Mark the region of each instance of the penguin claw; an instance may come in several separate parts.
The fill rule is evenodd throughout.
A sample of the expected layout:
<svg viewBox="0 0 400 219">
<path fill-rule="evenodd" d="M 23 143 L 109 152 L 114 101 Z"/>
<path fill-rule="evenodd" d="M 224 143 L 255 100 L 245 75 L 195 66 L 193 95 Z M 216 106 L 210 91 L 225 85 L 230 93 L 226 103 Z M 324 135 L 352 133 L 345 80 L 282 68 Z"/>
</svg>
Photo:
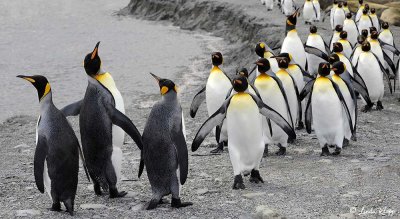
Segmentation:
<svg viewBox="0 0 400 219">
<path fill-rule="evenodd" d="M 367 105 L 365 106 L 360 110 L 365 113 L 371 111 L 372 107 L 372 106 Z"/>
<path fill-rule="evenodd" d="M 298 124 L 298 127 L 297 125 L 296 130 L 299 130 L 304 129 L 304 124 L 301 120 Z"/>
<path fill-rule="evenodd" d="M 321 152 L 320 156 L 330 156 L 330 154 L 329 150 L 327 146 L 326 146 L 322 148 L 322 152 Z"/>
<path fill-rule="evenodd" d="M 336 147 L 335 151 L 330 155 L 336 156 L 340 154 L 341 152 L 341 148 L 337 147 Z"/>
<path fill-rule="evenodd" d="M 376 109 L 379 110 L 379 111 L 384 109 L 384 108 L 381 101 L 378 101 L 377 104 Z"/>
<path fill-rule="evenodd" d="M 343 138 L 343 142 L 342 147 L 345 148 L 343 147 L 348 147 L 350 143 L 349 144 L 349 140 L 345 138 L 344 140 Z"/>
<path fill-rule="evenodd" d="M 48 209 L 51 211 L 60 212 L 61 210 L 61 204 L 59 203 L 53 203 L 51 208 Z"/>
<path fill-rule="evenodd" d="M 258 170 L 253 170 L 252 169 L 251 174 L 249 181 L 253 183 L 256 183 L 257 184 L 261 182 L 261 183 L 265 183 L 264 182 Z"/>
<path fill-rule="evenodd" d="M 126 196 L 128 193 L 124 191 L 118 192 L 119 191 L 111 192 L 110 190 L 110 198 L 120 198 Z"/>
<path fill-rule="evenodd" d="M 245 189 L 245 185 L 244 185 L 242 176 L 240 175 L 236 175 L 234 179 L 234 183 L 232 188 L 235 190 L 240 189 Z"/>
<path fill-rule="evenodd" d="M 191 202 L 181 202 L 180 198 L 172 198 L 171 205 L 171 207 L 178 208 L 185 207 L 193 205 L 193 203 Z"/>
<path fill-rule="evenodd" d="M 265 148 L 263 154 L 263 158 L 267 157 L 268 155 L 268 145 L 265 145 Z"/>
</svg>

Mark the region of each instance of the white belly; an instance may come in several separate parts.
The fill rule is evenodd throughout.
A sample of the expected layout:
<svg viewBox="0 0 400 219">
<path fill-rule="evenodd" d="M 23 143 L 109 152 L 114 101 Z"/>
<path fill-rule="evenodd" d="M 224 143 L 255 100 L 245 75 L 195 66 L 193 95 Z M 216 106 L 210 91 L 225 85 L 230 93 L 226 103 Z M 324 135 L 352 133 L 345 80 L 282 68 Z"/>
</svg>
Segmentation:
<svg viewBox="0 0 400 219">
<path fill-rule="evenodd" d="M 299 107 L 296 93 L 294 85 L 292 80 L 289 76 L 278 74 L 278 78 L 282 81 L 282 84 L 286 93 L 290 109 L 290 111 L 292 118 L 292 123 L 290 124 L 296 124 L 298 116 L 298 111 Z"/>
<path fill-rule="evenodd" d="M 350 75 L 354 77 L 354 75 L 352 67 L 351 67 L 352 65 L 348 58 L 342 54 L 338 54 L 340 61 L 341 61 L 345 64 L 346 68 Z"/>
<path fill-rule="evenodd" d="M 52 199 L 51 192 L 51 180 L 48 173 L 47 163 L 46 159 L 44 163 L 43 177 L 44 185 L 45 189 L 48 194 L 50 198 L 51 199 Z"/>
<path fill-rule="evenodd" d="M 313 6 L 311 2 L 305 2 L 303 10 L 303 16 L 306 21 L 310 21 L 310 22 L 316 19 L 316 18 Z"/>
<path fill-rule="evenodd" d="M 348 89 L 347 85 L 337 76 L 339 79 L 338 81 L 337 78 L 333 77 L 334 82 L 336 82 L 337 83 L 345 101 L 351 116 L 353 128 L 355 124 L 355 107 L 354 102 Z M 343 122 L 345 134 L 346 139 L 350 139 L 352 135 L 348 120 L 347 114 L 344 111 L 343 116 Z"/>
<path fill-rule="evenodd" d="M 359 73 L 362 77 L 368 89 L 371 101 L 375 103 L 376 102 L 382 99 L 384 91 L 383 74 L 376 59 L 372 54 L 373 53 L 368 53 L 362 52 L 359 57 L 359 60 L 357 69 Z"/>
<path fill-rule="evenodd" d="M 248 102 L 245 107 L 242 102 L 237 105 L 231 101 L 227 114 L 228 136 L 228 145 L 229 153 L 235 176 L 244 173 L 248 173 L 253 169 L 258 169 L 264 150 L 264 145 L 261 122 L 261 117 L 259 113 L 258 108 L 254 102 L 252 103 Z"/>
<path fill-rule="evenodd" d="M 344 135 L 344 131 L 342 110 L 342 106 L 339 99 L 334 90 L 332 86 L 328 92 L 313 92 L 312 97 L 312 123 L 316 134 L 321 146 L 324 146 L 325 144 L 332 145 L 337 145 L 341 148 Z"/>
<path fill-rule="evenodd" d="M 285 52 L 291 54 L 295 63 L 299 64 L 303 69 L 305 69 L 306 61 L 306 56 L 303 44 L 296 32 L 290 31 L 292 32 L 289 32 L 282 45 L 281 53 Z"/>
<path fill-rule="evenodd" d="M 356 45 L 357 41 L 357 36 L 358 38 L 359 33 L 355 24 L 353 20 L 345 20 L 344 23 L 343 30 L 347 32 L 348 34 L 348 40 L 353 46 Z"/>
<path fill-rule="evenodd" d="M 316 20 L 319 21 L 320 19 L 321 14 L 320 9 L 320 3 L 317 1 L 313 1 L 313 4 L 316 9 L 317 13 L 317 17 Z"/>
<path fill-rule="evenodd" d="M 361 46 L 360 46 L 358 47 L 357 47 L 353 54 L 352 61 L 353 66 L 356 66 L 358 59 L 362 51 Z"/>
<path fill-rule="evenodd" d="M 345 13 L 343 9 L 336 9 L 335 12 L 334 23 L 334 27 L 336 27 L 338 25 L 343 25 L 344 23 L 345 17 Z"/>
<path fill-rule="evenodd" d="M 370 18 L 364 18 L 360 19 L 360 20 L 358 24 L 359 34 L 361 34 L 361 32 L 363 29 L 367 29 L 368 31 L 368 35 L 370 34 L 369 31 L 369 29 L 372 25 L 369 19 Z"/>
<path fill-rule="evenodd" d="M 392 36 L 388 30 L 383 30 L 383 32 L 379 35 L 379 39 L 384 42 L 388 44 L 393 46 L 394 44 L 393 38 Z M 394 60 L 394 56 L 393 52 L 392 52 L 388 50 L 384 50 L 386 54 L 390 57 L 392 61 Z"/>
</svg>

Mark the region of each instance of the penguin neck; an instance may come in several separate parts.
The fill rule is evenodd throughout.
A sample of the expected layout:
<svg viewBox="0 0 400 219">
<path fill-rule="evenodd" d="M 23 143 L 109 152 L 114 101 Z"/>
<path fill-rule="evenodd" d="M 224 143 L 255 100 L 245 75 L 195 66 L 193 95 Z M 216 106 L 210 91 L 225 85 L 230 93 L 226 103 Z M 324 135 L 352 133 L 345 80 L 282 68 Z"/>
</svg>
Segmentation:
<svg viewBox="0 0 400 219">
<path fill-rule="evenodd" d="M 211 73 L 218 73 L 223 71 L 218 67 L 220 66 L 213 65 L 211 71 Z"/>
<path fill-rule="evenodd" d="M 162 96 L 162 101 L 166 102 L 167 103 L 173 103 L 177 101 L 177 93 L 173 91 L 171 91 L 163 95 Z"/>
<path fill-rule="evenodd" d="M 52 93 L 51 90 L 48 94 L 43 97 L 42 98 L 40 101 L 40 110 L 41 112 L 45 112 L 48 108 L 54 106 L 54 105 L 52 101 Z"/>
<path fill-rule="evenodd" d="M 287 34 L 287 37 L 292 37 L 297 36 L 297 31 L 295 26 L 287 26 L 286 30 Z"/>
</svg>

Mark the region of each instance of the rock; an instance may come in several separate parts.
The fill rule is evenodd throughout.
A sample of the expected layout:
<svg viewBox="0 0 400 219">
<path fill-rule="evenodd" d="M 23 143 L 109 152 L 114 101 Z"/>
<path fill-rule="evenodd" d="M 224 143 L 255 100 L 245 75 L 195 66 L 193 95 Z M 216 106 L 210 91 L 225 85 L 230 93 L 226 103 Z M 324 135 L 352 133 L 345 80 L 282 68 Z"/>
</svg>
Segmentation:
<svg viewBox="0 0 400 219">
<path fill-rule="evenodd" d="M 317 162 L 324 163 L 332 163 L 332 160 L 328 159 L 322 159 Z"/>
<path fill-rule="evenodd" d="M 260 219 L 276 219 L 285 218 L 281 216 L 280 215 L 276 209 L 270 208 L 268 206 L 262 205 L 260 205 L 256 207 L 256 209 L 255 218 Z"/>
<path fill-rule="evenodd" d="M 246 198 L 252 199 L 256 197 L 265 195 L 267 193 L 263 192 L 257 192 L 253 193 L 248 193 L 241 195 Z"/>
<path fill-rule="evenodd" d="M 204 189 L 198 189 L 196 192 L 197 195 L 203 195 L 207 193 L 208 193 L 209 190 L 206 188 L 202 188 Z"/>
<path fill-rule="evenodd" d="M 400 9 L 391 7 L 383 11 L 381 16 L 380 19 L 387 22 L 392 25 L 399 26 L 400 26 Z"/>
<path fill-rule="evenodd" d="M 29 146 L 27 144 L 23 143 L 24 144 L 20 144 L 14 147 L 14 149 L 25 148 L 29 148 Z"/>
<path fill-rule="evenodd" d="M 80 208 L 84 210 L 89 209 L 93 209 L 91 210 L 98 209 L 104 209 L 108 207 L 102 204 L 93 204 L 87 203 L 89 204 L 82 204 L 81 203 Z"/>
<path fill-rule="evenodd" d="M 135 205 L 130 208 L 130 210 L 135 211 L 136 212 L 144 209 L 145 208 L 145 204 L 143 203 L 139 203 Z"/>
<path fill-rule="evenodd" d="M 16 215 L 17 217 L 21 217 L 34 216 L 41 215 L 41 211 L 32 209 L 28 209 L 24 210 L 18 210 L 16 211 Z"/>
</svg>

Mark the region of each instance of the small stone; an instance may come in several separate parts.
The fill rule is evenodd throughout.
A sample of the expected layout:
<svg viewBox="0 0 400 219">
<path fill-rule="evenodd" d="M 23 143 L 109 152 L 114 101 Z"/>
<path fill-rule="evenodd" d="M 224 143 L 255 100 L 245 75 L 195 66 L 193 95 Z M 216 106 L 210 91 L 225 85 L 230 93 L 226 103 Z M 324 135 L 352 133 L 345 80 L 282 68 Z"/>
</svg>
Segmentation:
<svg viewBox="0 0 400 219">
<path fill-rule="evenodd" d="M 30 190 L 34 189 L 34 187 L 28 186 L 24 188 L 26 189 L 24 190 Z"/>
<path fill-rule="evenodd" d="M 108 207 L 102 204 L 82 204 L 81 203 L 80 208 L 84 210 L 89 209 L 93 209 L 91 210 L 98 209 L 104 209 Z"/>
<path fill-rule="evenodd" d="M 137 204 L 131 207 L 130 210 L 135 211 L 136 212 L 144 209 L 145 205 L 146 204 L 140 203 L 138 204 Z"/>
<path fill-rule="evenodd" d="M 361 161 L 357 159 L 353 159 L 349 161 L 352 163 L 359 163 Z"/>
<path fill-rule="evenodd" d="M 134 198 L 138 196 L 138 194 L 134 192 L 128 191 L 126 195 L 125 194 L 124 198 Z"/>
<path fill-rule="evenodd" d="M 263 192 L 257 192 L 253 193 L 248 193 L 241 195 L 246 198 L 252 199 L 256 197 L 265 195 L 267 193 Z"/>
<path fill-rule="evenodd" d="M 20 144 L 14 147 L 14 149 L 23 148 L 29 148 L 29 146 L 28 145 L 23 143 L 24 144 Z"/>
<path fill-rule="evenodd" d="M 208 189 L 206 188 L 202 188 L 204 189 L 198 189 L 196 192 L 197 195 L 203 195 L 207 193 L 208 193 Z"/>
<path fill-rule="evenodd" d="M 269 207 L 264 205 L 259 205 L 261 206 L 257 206 L 256 209 L 255 218 L 260 219 L 278 219 L 282 218 L 279 213 L 278 213 L 276 209 L 270 208 Z"/>
<path fill-rule="evenodd" d="M 374 160 L 377 161 L 382 162 L 386 162 L 392 159 L 389 157 L 375 157 Z"/>
<path fill-rule="evenodd" d="M 17 217 L 21 217 L 34 216 L 41 215 L 41 211 L 32 209 L 28 209 L 24 210 L 18 210 L 16 211 L 16 215 Z"/>
<path fill-rule="evenodd" d="M 353 195 L 349 194 L 343 194 L 342 196 L 345 198 L 353 198 Z"/>
<path fill-rule="evenodd" d="M 296 152 L 299 154 L 306 154 L 308 152 L 307 149 L 303 148 L 296 148 L 292 150 Z"/>
<path fill-rule="evenodd" d="M 332 160 L 328 159 L 322 159 L 317 162 L 324 163 L 332 163 Z"/>
</svg>

